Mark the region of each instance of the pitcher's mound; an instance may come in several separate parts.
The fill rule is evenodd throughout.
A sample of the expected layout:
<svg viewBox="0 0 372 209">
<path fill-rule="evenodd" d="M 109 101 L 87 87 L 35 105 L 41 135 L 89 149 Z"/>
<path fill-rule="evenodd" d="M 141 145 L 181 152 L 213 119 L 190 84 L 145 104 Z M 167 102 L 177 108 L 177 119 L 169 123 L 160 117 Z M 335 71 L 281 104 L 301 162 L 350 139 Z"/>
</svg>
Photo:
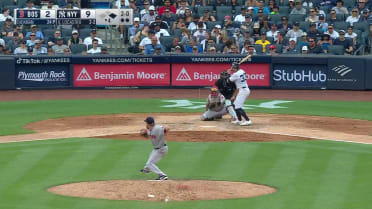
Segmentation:
<svg viewBox="0 0 372 209">
<path fill-rule="evenodd" d="M 276 189 L 268 186 L 255 184 L 244 182 L 216 181 L 194 180 L 168 180 L 164 181 L 138 180 L 113 180 L 109 181 L 81 182 L 56 186 L 48 189 L 48 191 L 56 194 L 68 196 L 88 198 L 108 199 L 113 200 L 133 200 L 156 201 L 179 201 L 202 200 L 224 199 L 245 198 L 263 195 L 272 193 L 276 191 Z"/>
</svg>

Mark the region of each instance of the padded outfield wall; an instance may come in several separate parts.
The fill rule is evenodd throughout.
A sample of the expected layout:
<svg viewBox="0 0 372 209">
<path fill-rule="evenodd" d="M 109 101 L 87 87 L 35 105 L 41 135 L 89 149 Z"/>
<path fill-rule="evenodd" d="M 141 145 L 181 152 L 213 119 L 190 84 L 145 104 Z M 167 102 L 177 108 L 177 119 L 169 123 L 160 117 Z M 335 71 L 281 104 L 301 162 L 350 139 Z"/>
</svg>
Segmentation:
<svg viewBox="0 0 372 209">
<path fill-rule="evenodd" d="M 1 57 L 0 62 L 2 68 L 0 72 L 1 80 L 0 89 L 55 88 L 93 88 L 116 87 L 139 87 L 143 88 L 156 87 L 180 87 L 196 88 L 213 85 L 218 78 L 220 72 L 229 68 L 234 61 L 239 62 L 244 56 L 221 55 L 217 56 L 179 56 L 173 55 L 171 56 L 88 56 L 54 57 L 40 56 L 26 57 Z M 255 56 L 249 61 L 240 65 L 246 72 L 249 86 L 253 88 L 298 89 L 336 89 L 359 90 L 372 89 L 372 69 L 367 67 L 372 65 L 372 59 L 367 57 L 341 56 L 285 56 L 281 55 L 276 57 L 266 56 Z"/>
</svg>

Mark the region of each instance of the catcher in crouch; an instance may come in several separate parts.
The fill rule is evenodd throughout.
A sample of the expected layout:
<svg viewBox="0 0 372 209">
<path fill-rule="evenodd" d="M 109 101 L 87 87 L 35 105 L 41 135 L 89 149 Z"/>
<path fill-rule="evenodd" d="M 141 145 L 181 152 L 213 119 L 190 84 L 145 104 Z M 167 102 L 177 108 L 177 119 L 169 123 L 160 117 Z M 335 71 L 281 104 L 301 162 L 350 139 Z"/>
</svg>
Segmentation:
<svg viewBox="0 0 372 209">
<path fill-rule="evenodd" d="M 218 92 L 217 88 L 213 88 L 215 87 L 211 88 L 210 94 L 208 95 L 206 107 L 206 112 L 204 112 L 201 116 L 201 120 L 204 121 L 212 120 L 217 119 L 221 119 L 223 115 L 227 113 L 225 106 L 225 98 L 222 94 Z"/>
</svg>

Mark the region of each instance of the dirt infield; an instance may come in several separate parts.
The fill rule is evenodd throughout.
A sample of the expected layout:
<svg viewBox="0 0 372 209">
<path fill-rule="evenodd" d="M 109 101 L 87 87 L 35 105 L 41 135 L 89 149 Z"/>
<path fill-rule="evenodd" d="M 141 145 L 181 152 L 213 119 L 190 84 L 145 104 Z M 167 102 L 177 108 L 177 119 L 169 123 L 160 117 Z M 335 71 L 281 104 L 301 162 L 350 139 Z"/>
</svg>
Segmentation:
<svg viewBox="0 0 372 209">
<path fill-rule="evenodd" d="M 255 142 L 301 140 L 325 140 L 348 141 L 372 144 L 372 121 L 367 121 L 341 118 L 295 115 L 260 114 L 250 114 L 253 126 L 243 127 L 231 124 L 228 115 L 217 121 L 199 121 L 199 113 L 154 113 L 155 120 L 171 129 L 167 137 L 167 141 L 210 142 Z M 164 182 L 142 181 L 126 181 L 112 181 L 84 182 L 57 186 L 49 189 L 49 191 L 57 194 L 80 197 L 122 200 L 121 199 L 153 201 L 177 201 L 211 199 L 243 198 L 273 193 L 276 189 L 266 186 L 237 182 L 185 181 L 168 181 Z M 94 137 L 124 140 L 147 140 L 138 134 L 139 130 L 144 127 L 143 119 L 150 114 L 117 114 L 113 115 L 102 115 L 53 119 L 28 124 L 25 128 L 35 131 L 37 133 L 30 134 L 0 137 L 0 142 L 8 142 L 80 137 Z M 209 91 L 205 89 L 150 89 L 146 90 L 133 89 L 129 90 L 62 90 L 40 91 L 0 91 L 0 101 L 39 100 L 48 99 L 82 99 L 105 98 L 205 98 Z M 253 90 L 250 99 L 300 99 L 323 100 L 372 101 L 372 92 L 341 91 L 275 90 Z"/>
<path fill-rule="evenodd" d="M 179 201 L 202 200 L 244 198 L 253 197 L 272 193 L 276 191 L 274 188 L 267 186 L 243 182 L 216 181 L 194 180 L 181 180 L 155 181 L 125 180 L 116 180 L 114 181 L 81 182 L 63 185 L 50 188 L 48 191 L 56 194 L 69 196 L 91 198 L 115 200 L 132 200 L 155 201 Z"/>
</svg>

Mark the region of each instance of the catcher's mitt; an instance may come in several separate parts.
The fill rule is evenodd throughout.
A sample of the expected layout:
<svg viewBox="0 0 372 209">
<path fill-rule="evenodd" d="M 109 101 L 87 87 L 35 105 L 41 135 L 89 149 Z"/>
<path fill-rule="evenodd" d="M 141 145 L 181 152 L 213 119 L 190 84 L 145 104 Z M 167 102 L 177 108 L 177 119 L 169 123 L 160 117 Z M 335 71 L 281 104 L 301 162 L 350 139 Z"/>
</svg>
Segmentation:
<svg viewBox="0 0 372 209">
<path fill-rule="evenodd" d="M 209 105 L 209 109 L 214 109 L 217 105 L 217 103 L 210 103 Z"/>
</svg>

